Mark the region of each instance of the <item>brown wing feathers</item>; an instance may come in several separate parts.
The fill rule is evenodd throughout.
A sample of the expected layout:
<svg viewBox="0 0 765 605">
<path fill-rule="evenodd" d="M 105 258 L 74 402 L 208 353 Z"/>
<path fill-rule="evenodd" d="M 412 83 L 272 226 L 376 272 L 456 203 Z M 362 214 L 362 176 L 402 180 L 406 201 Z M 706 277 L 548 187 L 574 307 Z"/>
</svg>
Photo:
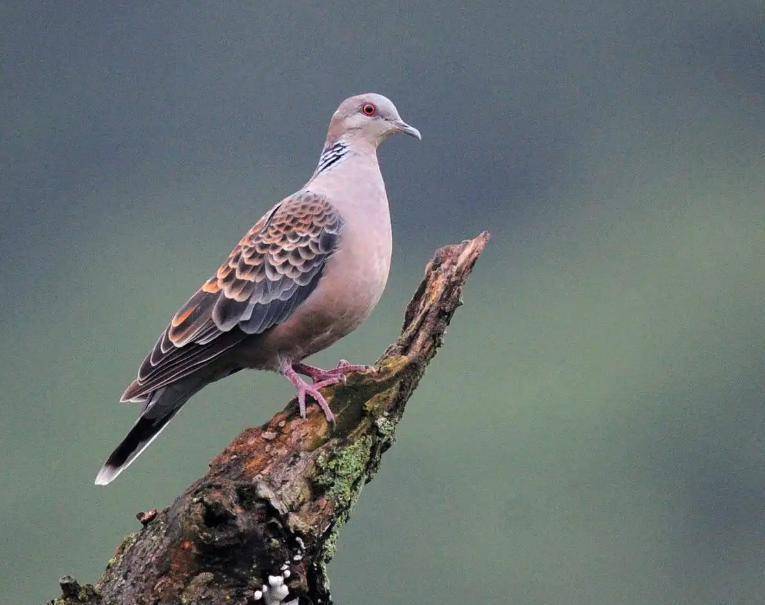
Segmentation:
<svg viewBox="0 0 765 605">
<path fill-rule="evenodd" d="M 214 276 L 205 283 L 174 316 L 171 322 L 141 366 L 138 377 L 123 394 L 124 401 L 144 398 L 151 392 L 192 373 L 200 366 L 236 345 L 249 335 L 261 333 L 287 319 L 315 288 L 327 259 L 336 248 L 342 225 L 342 218 L 325 199 L 305 191 L 286 200 L 266 214 L 241 240 Z"/>
</svg>

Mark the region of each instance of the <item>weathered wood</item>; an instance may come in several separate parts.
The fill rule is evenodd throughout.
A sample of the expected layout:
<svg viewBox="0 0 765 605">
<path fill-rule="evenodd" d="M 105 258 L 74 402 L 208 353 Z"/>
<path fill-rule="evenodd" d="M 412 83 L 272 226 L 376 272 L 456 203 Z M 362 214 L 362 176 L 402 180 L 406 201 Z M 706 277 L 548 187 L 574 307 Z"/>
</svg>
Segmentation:
<svg viewBox="0 0 765 605">
<path fill-rule="evenodd" d="M 211 464 L 207 474 L 187 488 L 168 509 L 138 514 L 144 528 L 124 539 L 97 584 L 82 587 L 70 577 L 61 578 L 62 595 L 55 604 L 91 603 L 137 605 L 187 603 L 272 604 L 276 603 L 331 604 L 326 565 L 334 553 L 336 539 L 363 487 L 376 473 L 382 454 L 392 445 L 399 420 L 426 367 L 440 345 L 450 319 L 461 302 L 461 290 L 490 237 L 485 232 L 474 239 L 439 249 L 428 265 L 423 280 L 406 310 L 402 333 L 377 362 L 373 371 L 351 375 L 346 383 L 323 391 L 338 421 L 333 429 L 317 406 L 310 406 L 307 419 L 299 418 L 294 400 L 262 427 L 245 429 Z"/>
</svg>

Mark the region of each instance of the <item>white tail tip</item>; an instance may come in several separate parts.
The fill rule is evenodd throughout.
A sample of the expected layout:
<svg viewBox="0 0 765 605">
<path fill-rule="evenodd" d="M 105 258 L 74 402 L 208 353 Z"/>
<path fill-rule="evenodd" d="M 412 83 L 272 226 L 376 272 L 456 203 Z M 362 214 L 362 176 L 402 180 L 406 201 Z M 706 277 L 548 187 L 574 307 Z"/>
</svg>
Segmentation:
<svg viewBox="0 0 765 605">
<path fill-rule="evenodd" d="M 122 469 L 118 469 L 107 465 L 104 465 L 100 470 L 95 480 L 95 485 L 99 485 L 103 486 L 107 485 L 113 481 Z"/>
</svg>

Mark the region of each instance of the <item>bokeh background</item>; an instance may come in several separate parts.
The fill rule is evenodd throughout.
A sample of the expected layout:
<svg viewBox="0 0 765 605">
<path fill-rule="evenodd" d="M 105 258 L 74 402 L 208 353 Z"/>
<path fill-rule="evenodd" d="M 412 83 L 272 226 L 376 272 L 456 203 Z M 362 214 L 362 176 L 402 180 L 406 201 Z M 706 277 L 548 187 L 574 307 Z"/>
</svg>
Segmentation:
<svg viewBox="0 0 765 605">
<path fill-rule="evenodd" d="M 246 372 L 205 389 L 136 464 L 107 490 L 91 485 L 100 463 L 131 425 L 137 409 L 118 405 L 117 398 L 172 313 L 215 268 L 244 231 L 274 202 L 301 186 L 314 168 L 329 117 L 342 97 L 372 89 L 390 96 L 425 140 L 394 139 L 380 151 L 394 222 L 394 264 L 387 292 L 371 322 L 315 361 L 373 360 L 399 331 L 402 310 L 434 248 L 490 229 L 495 237 L 477 268 L 443 348 L 415 395 L 377 479 L 365 489 L 330 568 L 337 603 L 726 605 L 765 602 L 765 70 L 763 2 L 558 1 L 487 3 L 1 3 L 0 164 L 1 240 L 0 601 L 37 604 L 56 594 L 59 574 L 94 581 L 123 535 L 137 529 L 136 511 L 167 505 L 241 429 L 264 421 L 292 395 L 280 377 Z"/>
</svg>

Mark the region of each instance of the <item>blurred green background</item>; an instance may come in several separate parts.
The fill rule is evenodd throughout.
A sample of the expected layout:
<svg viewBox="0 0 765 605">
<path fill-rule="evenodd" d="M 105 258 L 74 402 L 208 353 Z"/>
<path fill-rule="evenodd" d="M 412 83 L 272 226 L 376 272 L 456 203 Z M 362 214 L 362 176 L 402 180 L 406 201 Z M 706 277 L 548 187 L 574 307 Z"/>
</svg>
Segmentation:
<svg viewBox="0 0 765 605">
<path fill-rule="evenodd" d="M 135 465 L 106 490 L 91 485 L 100 463 L 131 425 L 137 408 L 117 405 L 117 398 L 170 316 L 223 259 L 238 238 L 272 203 L 301 186 L 314 168 L 329 118 L 341 98 L 367 90 L 393 98 L 403 117 L 421 129 L 425 140 L 394 139 L 381 152 L 394 222 L 394 263 L 387 293 L 369 324 L 315 360 L 373 360 L 397 334 L 404 307 L 433 249 L 490 228 L 495 238 L 473 277 L 443 348 L 413 399 L 379 476 L 366 489 L 341 539 L 331 573 L 337 603 L 726 605 L 765 602 L 765 323 L 765 9 L 762 2 L 555 1 L 493 3 L 1 3 L 0 163 L 1 346 L 0 601 L 37 604 L 56 594 L 59 574 L 94 581 L 123 535 L 138 528 L 135 512 L 168 504 L 242 428 L 263 422 L 293 394 L 279 376 L 244 372 L 204 390 Z"/>
</svg>

